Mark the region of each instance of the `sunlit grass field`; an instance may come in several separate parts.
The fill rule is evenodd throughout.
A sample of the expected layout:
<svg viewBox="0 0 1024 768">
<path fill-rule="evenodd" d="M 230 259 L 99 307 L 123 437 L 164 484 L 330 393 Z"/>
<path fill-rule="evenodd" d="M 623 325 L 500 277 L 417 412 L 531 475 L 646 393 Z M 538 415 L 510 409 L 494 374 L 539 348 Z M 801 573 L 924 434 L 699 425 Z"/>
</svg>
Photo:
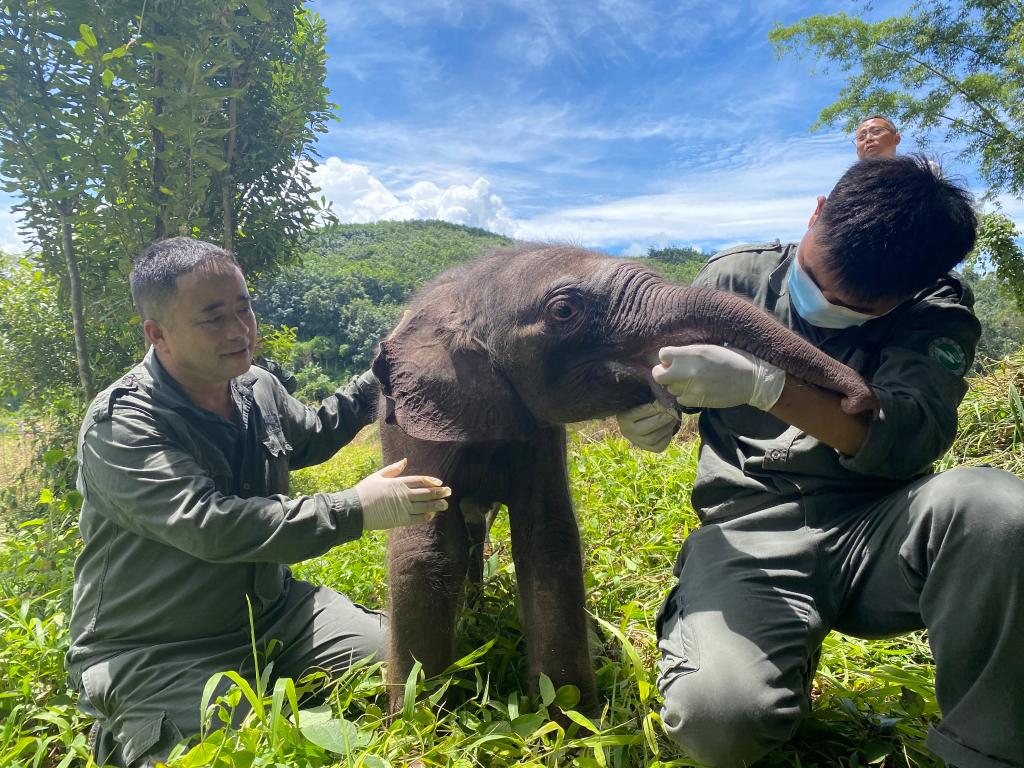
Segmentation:
<svg viewBox="0 0 1024 768">
<path fill-rule="evenodd" d="M 387 718 L 380 663 L 361 666 L 331 686 L 327 705 L 302 710 L 302 692 L 325 684 L 323 680 L 281 681 L 236 689 L 230 699 L 247 699 L 253 710 L 242 729 L 215 731 L 171 760 L 172 766 L 403 766 L 460 768 L 502 766 L 661 767 L 694 765 L 662 733 L 655 676 L 654 616 L 673 579 L 671 569 L 681 542 L 698 523 L 688 501 L 696 464 L 696 442 L 683 436 L 658 457 L 629 447 L 608 424 L 589 424 L 571 434 L 570 473 L 585 550 L 587 606 L 593 617 L 593 650 L 603 712 L 592 720 L 572 711 L 575 692 L 540 681 L 538 698 L 526 696 L 524 641 L 519 626 L 507 520 L 501 516 L 493 531 L 482 596 L 460 622 L 460 662 L 437 679 L 409 679 L 402 715 Z M 75 496 L 53 496 L 43 489 L 32 517 L 5 530 L 0 556 L 0 766 L 86 766 L 88 719 L 78 713 L 66 688 L 63 666 L 73 559 L 78 547 Z M 867 642 L 833 634 L 826 641 L 813 692 L 814 708 L 791 742 L 759 763 L 764 766 L 941 766 L 924 748 L 925 731 L 937 718 L 930 653 L 923 633 L 892 640 Z M 1019 401 L 1024 358 L 977 382 L 961 411 L 961 437 L 943 464 L 993 462 L 1020 472 L 1024 461 L 1024 412 Z M 376 532 L 295 567 L 297 576 L 333 587 L 372 607 L 385 606 L 384 535 Z M 348 487 L 380 465 L 375 430 L 370 428 L 329 463 L 293 475 L 294 493 Z M 568 721 L 554 721 L 547 715 L 554 705 L 569 710 Z"/>
</svg>

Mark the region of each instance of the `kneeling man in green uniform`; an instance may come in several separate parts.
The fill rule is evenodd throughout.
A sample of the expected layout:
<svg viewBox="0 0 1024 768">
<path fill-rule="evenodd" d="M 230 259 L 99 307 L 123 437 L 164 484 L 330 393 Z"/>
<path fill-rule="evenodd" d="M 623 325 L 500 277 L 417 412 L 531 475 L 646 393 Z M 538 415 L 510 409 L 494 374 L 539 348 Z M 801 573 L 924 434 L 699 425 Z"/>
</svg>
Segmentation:
<svg viewBox="0 0 1024 768">
<path fill-rule="evenodd" d="M 317 556 L 370 530 L 414 524 L 445 508 L 450 490 L 437 478 L 402 475 L 403 461 L 370 475 L 353 488 L 296 497 L 288 496 L 289 471 L 327 460 L 373 418 L 380 386 L 370 373 L 363 374 L 312 409 L 291 397 L 275 376 L 252 364 L 257 328 L 245 280 L 232 254 L 208 243 L 178 236 L 149 246 L 134 263 L 130 283 L 150 349 L 141 363 L 97 396 L 87 411 L 78 441 L 78 487 L 83 497 L 80 525 L 84 548 L 76 564 L 68 669 L 82 709 L 98 717 L 92 736 L 97 762 L 147 766 L 166 757 L 175 744 L 200 732 L 200 702 L 208 679 L 219 671 L 236 670 L 253 680 L 250 616 L 259 652 L 272 651 L 273 676 L 297 678 L 309 669 L 342 672 L 356 660 L 384 653 L 386 619 L 334 591 L 294 579 L 286 564 Z"/>
<path fill-rule="evenodd" d="M 847 415 L 835 394 L 808 385 L 745 353 L 717 346 L 665 347 L 652 374 L 686 407 L 699 409 L 700 453 L 692 500 L 703 524 L 683 545 L 676 564 L 677 581 L 657 618 L 664 727 L 701 764 L 724 767 L 747 766 L 791 737 L 810 705 L 809 692 L 823 640 L 832 628 L 865 639 L 926 628 L 936 667 L 936 693 L 943 720 L 928 733 L 928 747 L 948 764 L 966 768 L 1024 767 L 1024 480 L 998 469 L 977 466 L 934 474 L 931 465 L 949 449 L 957 430 L 957 411 L 980 332 L 969 288 L 951 270 L 975 245 L 976 219 L 968 193 L 940 177 L 923 158 L 863 159 L 846 172 L 827 198 L 820 198 L 801 243 L 753 245 L 729 249 L 712 257 L 694 283 L 741 294 L 829 354 L 860 372 L 877 395 L 879 407 L 872 415 Z M 664 450 L 676 426 L 675 414 L 650 404 L 618 416 L 624 435 L 647 450 Z"/>
</svg>

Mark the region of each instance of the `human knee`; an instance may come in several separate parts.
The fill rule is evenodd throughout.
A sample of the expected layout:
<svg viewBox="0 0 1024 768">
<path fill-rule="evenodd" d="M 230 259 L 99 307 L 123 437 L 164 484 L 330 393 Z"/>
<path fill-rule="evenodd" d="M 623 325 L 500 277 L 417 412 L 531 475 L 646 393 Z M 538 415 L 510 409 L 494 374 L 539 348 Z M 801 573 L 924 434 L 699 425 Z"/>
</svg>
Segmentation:
<svg viewBox="0 0 1024 768">
<path fill-rule="evenodd" d="M 965 546 L 977 547 L 997 557 L 999 552 L 1024 552 L 1024 481 L 1009 472 L 989 467 L 971 467 L 951 470 L 936 476 L 929 486 L 930 506 L 945 535 L 961 535 Z"/>
<path fill-rule="evenodd" d="M 730 695 L 717 686 L 711 691 L 686 684 L 685 679 L 663 689 L 664 702 L 662 712 L 663 725 L 668 736 L 685 750 L 689 756 L 704 765 L 720 768 L 738 768 L 751 765 L 771 750 L 779 746 L 791 737 L 802 714 L 800 707 L 786 706 L 774 691 L 765 691 L 759 695 L 747 689 L 736 689 Z"/>
</svg>

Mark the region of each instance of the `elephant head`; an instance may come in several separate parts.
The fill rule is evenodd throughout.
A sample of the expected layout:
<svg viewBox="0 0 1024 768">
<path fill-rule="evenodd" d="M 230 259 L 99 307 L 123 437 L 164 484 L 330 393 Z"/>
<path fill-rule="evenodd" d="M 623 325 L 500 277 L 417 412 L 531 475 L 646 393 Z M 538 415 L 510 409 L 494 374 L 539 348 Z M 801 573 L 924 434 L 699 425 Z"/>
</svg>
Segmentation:
<svg viewBox="0 0 1024 768">
<path fill-rule="evenodd" d="M 670 404 L 673 398 L 650 377 L 660 346 L 702 343 L 726 344 L 749 352 L 806 381 L 843 394 L 843 408 L 852 414 L 874 407 L 874 396 L 857 373 L 825 354 L 748 301 L 723 291 L 671 284 L 639 264 L 572 247 L 531 245 L 496 251 L 468 265 L 448 271 L 422 291 L 410 306 L 410 315 L 383 345 L 373 367 L 387 399 L 387 419 L 415 438 L 446 443 L 517 439 L 530 435 L 539 425 L 559 424 L 604 417 L 656 398 Z"/>
</svg>

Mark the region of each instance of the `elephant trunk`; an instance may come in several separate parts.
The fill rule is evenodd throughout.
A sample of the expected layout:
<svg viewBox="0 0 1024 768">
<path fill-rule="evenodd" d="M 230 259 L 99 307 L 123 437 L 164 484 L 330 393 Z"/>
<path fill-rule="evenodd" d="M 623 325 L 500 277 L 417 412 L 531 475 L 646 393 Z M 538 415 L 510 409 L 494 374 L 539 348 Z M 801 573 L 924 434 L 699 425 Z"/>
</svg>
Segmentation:
<svg viewBox="0 0 1024 768">
<path fill-rule="evenodd" d="M 648 338 L 660 346 L 680 346 L 692 344 L 712 344 L 725 345 L 746 351 L 786 371 L 795 377 L 844 395 L 843 409 L 850 414 L 877 408 L 877 402 L 871 390 L 857 372 L 831 357 L 783 325 L 773 316 L 737 295 L 709 288 L 669 286 L 663 283 L 658 287 L 647 285 L 649 317 L 655 317 L 653 332 Z"/>
</svg>

